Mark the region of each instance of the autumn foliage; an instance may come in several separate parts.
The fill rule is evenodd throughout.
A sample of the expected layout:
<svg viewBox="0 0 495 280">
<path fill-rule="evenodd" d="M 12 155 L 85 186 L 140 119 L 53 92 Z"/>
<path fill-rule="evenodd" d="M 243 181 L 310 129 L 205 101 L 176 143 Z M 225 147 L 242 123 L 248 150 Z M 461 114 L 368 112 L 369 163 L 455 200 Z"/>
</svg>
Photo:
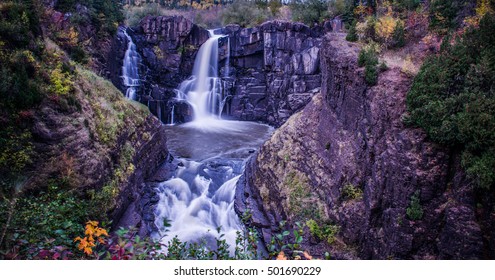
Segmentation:
<svg viewBox="0 0 495 280">
<path fill-rule="evenodd" d="M 105 229 L 98 227 L 99 222 L 95 221 L 87 221 L 85 229 L 85 237 L 76 237 L 73 242 L 79 242 L 78 249 L 84 252 L 88 256 L 92 254 L 94 248 L 99 244 L 106 244 L 105 237 L 108 237 L 108 233 Z"/>
</svg>

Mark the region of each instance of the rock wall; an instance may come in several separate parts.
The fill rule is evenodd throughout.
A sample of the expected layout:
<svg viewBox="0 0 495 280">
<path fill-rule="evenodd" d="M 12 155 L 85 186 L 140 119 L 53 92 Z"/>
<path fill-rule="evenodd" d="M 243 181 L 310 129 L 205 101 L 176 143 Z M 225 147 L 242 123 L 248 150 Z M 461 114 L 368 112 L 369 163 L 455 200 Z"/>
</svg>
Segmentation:
<svg viewBox="0 0 495 280">
<path fill-rule="evenodd" d="M 422 130 L 409 128 L 403 124 L 402 118 L 406 111 L 405 99 L 412 80 L 401 74 L 400 69 L 394 68 L 380 74 L 378 84 L 373 87 L 367 87 L 364 80 L 364 69 L 357 67 L 358 46 L 345 41 L 344 35 L 330 34 L 325 37 L 322 48 L 321 63 L 323 78 L 322 89 L 302 111 L 292 116 L 272 137 L 249 162 L 244 175 L 239 181 L 236 196 L 236 209 L 240 214 L 246 209 L 251 209 L 253 214 L 251 224 L 261 231 L 264 241 L 268 243 L 280 220 L 286 220 L 290 223 L 311 219 L 340 226 L 336 241 L 329 245 L 306 234 L 307 248 L 317 255 L 328 249 L 334 258 L 396 259 L 476 259 L 485 257 L 481 221 L 477 214 L 476 197 L 475 191 L 460 169 L 460 160 L 455 151 L 448 150 L 429 142 Z M 424 212 L 418 220 L 406 213 L 412 209 L 411 202 L 415 192 L 419 197 L 419 209 Z M 349 198 L 349 189 L 358 195 Z"/>
<path fill-rule="evenodd" d="M 222 32 L 230 37 L 230 74 L 234 81 L 233 88 L 226 112 L 232 117 L 239 120 L 260 121 L 278 126 L 287 120 L 290 115 L 304 107 L 315 93 L 319 91 L 321 80 L 319 64 L 322 29 L 318 28 L 312 29 L 300 23 L 276 21 L 271 21 L 254 28 L 241 28 L 236 25 L 231 25 L 224 28 Z"/>
<path fill-rule="evenodd" d="M 171 158 L 166 145 L 166 137 L 165 130 L 162 123 L 153 116 L 149 116 L 137 133 L 137 137 L 132 138 L 133 142 L 132 144 L 136 150 L 132 162 L 135 167 L 135 171 L 130 175 L 120 188 L 120 192 L 117 201 L 117 206 L 111 215 L 116 224 L 112 225 L 114 229 L 121 227 L 137 227 L 141 236 L 147 236 L 150 230 L 149 215 L 149 205 L 150 203 L 149 190 L 145 185 L 150 181 L 152 181 L 157 172 L 164 168 L 168 168 L 168 165 Z"/>
</svg>

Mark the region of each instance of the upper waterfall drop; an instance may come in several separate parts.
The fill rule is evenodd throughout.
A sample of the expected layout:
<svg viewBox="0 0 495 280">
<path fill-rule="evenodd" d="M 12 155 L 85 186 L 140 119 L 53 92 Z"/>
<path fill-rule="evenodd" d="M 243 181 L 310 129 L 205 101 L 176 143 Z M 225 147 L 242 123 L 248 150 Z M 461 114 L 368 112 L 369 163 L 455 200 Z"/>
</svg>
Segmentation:
<svg viewBox="0 0 495 280">
<path fill-rule="evenodd" d="M 141 58 L 132 39 L 128 33 L 126 28 L 122 28 L 122 32 L 126 37 L 128 42 L 127 47 L 124 58 L 122 69 L 122 73 L 123 85 L 127 87 L 126 93 L 126 97 L 132 100 L 136 100 L 136 93 L 137 89 L 141 86 L 141 82 L 138 69 L 139 65 L 141 62 Z"/>
<path fill-rule="evenodd" d="M 193 120 L 189 125 L 204 129 L 212 128 L 219 126 L 222 111 L 224 103 L 224 92 L 222 79 L 219 76 L 218 62 L 219 58 L 218 51 L 219 39 L 226 36 L 214 34 L 213 30 L 209 30 L 210 36 L 208 40 L 201 46 L 195 60 L 192 74 L 190 78 L 182 82 L 179 87 L 177 97 L 179 99 L 184 98 L 191 106 L 193 110 Z"/>
</svg>

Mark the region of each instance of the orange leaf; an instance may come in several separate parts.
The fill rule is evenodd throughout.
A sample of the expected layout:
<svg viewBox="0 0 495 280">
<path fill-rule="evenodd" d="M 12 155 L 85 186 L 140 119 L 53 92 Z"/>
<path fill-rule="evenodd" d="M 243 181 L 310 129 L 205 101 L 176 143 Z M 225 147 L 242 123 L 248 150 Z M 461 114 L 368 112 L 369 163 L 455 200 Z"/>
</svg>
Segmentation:
<svg viewBox="0 0 495 280">
<path fill-rule="evenodd" d="M 303 255 L 307 260 L 311 260 L 314 258 L 306 251 L 305 252 L 304 250 Z"/>
<path fill-rule="evenodd" d="M 88 223 L 86 226 L 85 235 L 91 236 L 95 233 L 94 228 L 91 224 Z"/>
<path fill-rule="evenodd" d="M 278 255 L 276 259 L 277 260 L 287 260 L 287 258 L 282 250 Z"/>
<path fill-rule="evenodd" d="M 94 221 L 89 221 L 85 224 L 89 225 L 88 224 L 94 227 L 97 227 L 99 223 L 100 222 Z"/>
<path fill-rule="evenodd" d="M 85 252 L 88 256 L 89 255 L 92 253 L 92 249 L 93 248 L 87 247 L 85 248 L 84 249 L 84 254 Z"/>
<path fill-rule="evenodd" d="M 106 230 L 102 228 L 96 228 L 96 233 L 94 234 L 98 237 L 102 235 L 107 236 L 108 236 L 108 234 Z"/>
</svg>

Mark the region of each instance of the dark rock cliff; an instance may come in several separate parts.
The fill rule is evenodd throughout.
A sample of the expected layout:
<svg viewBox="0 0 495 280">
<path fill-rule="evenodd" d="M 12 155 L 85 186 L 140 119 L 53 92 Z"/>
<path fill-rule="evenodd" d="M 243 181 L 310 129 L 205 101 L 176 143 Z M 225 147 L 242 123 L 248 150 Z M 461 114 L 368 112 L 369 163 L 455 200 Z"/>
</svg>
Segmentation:
<svg viewBox="0 0 495 280">
<path fill-rule="evenodd" d="M 319 65 L 322 30 L 318 28 L 312 29 L 301 23 L 271 21 L 254 28 L 241 28 L 236 25 L 231 25 L 224 28 L 222 32 L 230 37 L 230 74 L 235 80 L 232 91 L 232 97 L 226 111 L 230 116 L 236 119 L 254 121 L 260 121 L 279 126 L 288 119 L 288 117 L 306 105 L 314 94 L 319 91 L 321 80 Z"/>
<path fill-rule="evenodd" d="M 378 85 L 368 88 L 364 81 L 364 70 L 357 66 L 358 47 L 345 41 L 344 36 L 337 34 L 329 34 L 324 38 L 321 57 L 321 63 L 323 78 L 322 89 L 302 111 L 292 116 L 272 137 L 248 163 L 243 177 L 239 180 L 236 196 L 236 210 L 241 213 L 247 208 L 253 212 L 251 224 L 259 228 L 266 244 L 280 221 L 285 219 L 291 223 L 313 219 L 340 226 L 336 241 L 330 244 L 310 242 L 306 245 L 316 254 L 328 249 L 335 258 L 385 259 L 389 258 L 410 259 L 472 259 L 483 258 L 483 235 L 476 209 L 475 191 L 460 169 L 460 161 L 456 153 L 429 142 L 422 130 L 409 128 L 403 124 L 402 118 L 406 111 L 405 99 L 412 80 L 401 74 L 400 69 L 393 68 L 379 75 Z M 416 193 L 420 201 L 415 209 L 423 212 L 418 219 L 410 215 L 412 199 Z M 361 194 L 351 199 L 346 194 L 346 188 Z"/>
</svg>

